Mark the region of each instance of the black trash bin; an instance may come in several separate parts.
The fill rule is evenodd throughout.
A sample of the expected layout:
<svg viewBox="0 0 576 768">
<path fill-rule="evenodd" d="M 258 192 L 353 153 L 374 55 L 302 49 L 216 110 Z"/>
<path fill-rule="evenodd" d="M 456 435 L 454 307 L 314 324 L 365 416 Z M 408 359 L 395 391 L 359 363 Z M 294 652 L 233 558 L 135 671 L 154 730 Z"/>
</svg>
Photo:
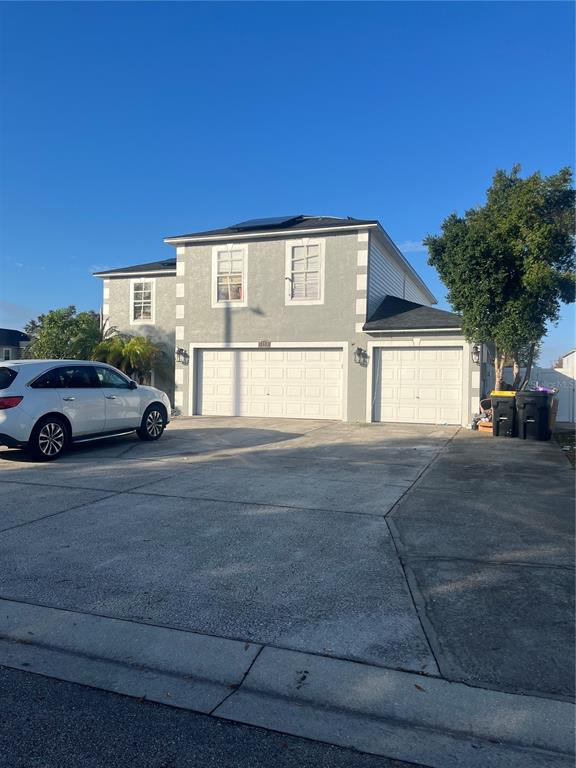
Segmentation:
<svg viewBox="0 0 576 768">
<path fill-rule="evenodd" d="M 493 391 L 490 396 L 492 405 L 492 432 L 493 436 L 502 437 L 515 437 L 517 433 L 516 430 L 516 420 L 517 414 L 515 400 L 515 392 L 499 391 Z"/>
<path fill-rule="evenodd" d="M 522 439 L 545 441 L 549 440 L 551 436 L 550 423 L 550 410 L 553 396 L 551 392 L 541 391 L 518 391 L 516 395 L 516 400 L 518 416 L 518 436 Z"/>
</svg>

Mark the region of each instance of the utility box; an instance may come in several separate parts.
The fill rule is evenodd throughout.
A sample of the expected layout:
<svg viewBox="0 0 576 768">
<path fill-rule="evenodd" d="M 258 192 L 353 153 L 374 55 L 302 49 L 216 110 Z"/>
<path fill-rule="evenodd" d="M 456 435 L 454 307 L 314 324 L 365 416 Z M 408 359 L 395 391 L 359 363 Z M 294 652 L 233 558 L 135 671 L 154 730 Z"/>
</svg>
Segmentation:
<svg viewBox="0 0 576 768">
<path fill-rule="evenodd" d="M 545 391 L 518 391 L 516 395 L 516 399 L 518 418 L 518 436 L 522 439 L 528 439 L 542 441 L 550 440 L 551 434 L 551 410 L 553 393 Z"/>
<path fill-rule="evenodd" d="M 515 437 L 517 433 L 517 428 L 516 423 L 517 415 L 516 402 L 515 398 L 516 392 L 512 391 L 492 391 L 490 395 L 492 406 L 492 434 L 496 437 Z"/>
</svg>

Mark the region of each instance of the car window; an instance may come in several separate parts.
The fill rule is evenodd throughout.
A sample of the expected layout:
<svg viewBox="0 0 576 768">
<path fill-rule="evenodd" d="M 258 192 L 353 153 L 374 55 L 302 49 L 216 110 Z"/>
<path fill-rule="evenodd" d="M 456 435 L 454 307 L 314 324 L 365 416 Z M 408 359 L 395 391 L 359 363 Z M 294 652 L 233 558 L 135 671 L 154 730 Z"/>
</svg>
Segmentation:
<svg viewBox="0 0 576 768">
<path fill-rule="evenodd" d="M 57 372 L 60 369 L 52 369 L 43 373 L 33 381 L 30 385 L 33 388 L 55 388 L 60 386 L 60 378 Z"/>
<path fill-rule="evenodd" d="M 94 366 L 67 366 L 56 369 L 56 373 L 60 380 L 60 383 L 56 385 L 60 388 L 100 388 L 100 382 L 96 374 Z"/>
<path fill-rule="evenodd" d="M 17 371 L 7 367 L 2 366 L 4 367 L 0 367 L 0 390 L 8 388 L 17 376 Z"/>
<path fill-rule="evenodd" d="M 96 371 L 101 387 L 128 389 L 130 388 L 130 381 L 112 369 L 97 366 Z"/>
</svg>

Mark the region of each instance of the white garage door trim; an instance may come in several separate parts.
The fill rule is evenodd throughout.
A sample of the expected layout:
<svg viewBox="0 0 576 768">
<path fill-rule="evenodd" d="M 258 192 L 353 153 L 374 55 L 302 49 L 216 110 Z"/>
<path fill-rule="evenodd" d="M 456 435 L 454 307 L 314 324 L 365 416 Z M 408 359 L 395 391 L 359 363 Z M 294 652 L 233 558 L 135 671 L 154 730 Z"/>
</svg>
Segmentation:
<svg viewBox="0 0 576 768">
<path fill-rule="evenodd" d="M 384 349 L 412 348 L 416 349 L 437 348 L 457 348 L 462 350 L 461 414 L 461 426 L 468 426 L 470 419 L 469 411 L 471 406 L 470 387 L 470 346 L 464 339 L 446 339 L 439 336 L 426 338 L 413 338 L 377 340 L 368 342 L 367 347 L 369 358 L 367 373 L 367 388 L 366 419 L 369 423 L 374 421 L 376 397 L 380 396 L 374 385 L 375 371 L 374 361 L 377 351 Z"/>
<path fill-rule="evenodd" d="M 199 354 L 202 350 L 239 350 L 243 349 L 252 350 L 261 348 L 274 350 L 283 349 L 342 349 L 342 407 L 341 418 L 344 422 L 347 418 L 348 402 L 348 342 L 335 342 L 318 341 L 314 342 L 272 342 L 264 348 L 257 342 L 228 343 L 199 342 L 190 344 L 189 351 L 189 415 L 198 415 L 198 406 L 200 393 L 199 388 L 198 364 Z"/>
</svg>

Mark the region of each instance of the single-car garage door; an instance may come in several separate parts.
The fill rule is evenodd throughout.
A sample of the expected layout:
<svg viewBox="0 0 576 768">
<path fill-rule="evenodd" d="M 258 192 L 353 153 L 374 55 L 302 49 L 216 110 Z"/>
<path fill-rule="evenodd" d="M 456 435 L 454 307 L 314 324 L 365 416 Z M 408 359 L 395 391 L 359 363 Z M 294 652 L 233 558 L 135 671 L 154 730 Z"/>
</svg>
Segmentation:
<svg viewBox="0 0 576 768">
<path fill-rule="evenodd" d="M 325 349 L 206 349 L 198 351 L 197 398 L 196 413 L 201 415 L 253 416 L 330 419 L 341 419 L 343 415 L 343 388 L 342 383 L 343 353 L 341 348 Z"/>
<path fill-rule="evenodd" d="M 462 414 L 462 348 L 429 347 L 425 348 L 383 348 L 377 351 L 374 363 L 374 421 L 443 424 L 461 424 Z"/>
</svg>

